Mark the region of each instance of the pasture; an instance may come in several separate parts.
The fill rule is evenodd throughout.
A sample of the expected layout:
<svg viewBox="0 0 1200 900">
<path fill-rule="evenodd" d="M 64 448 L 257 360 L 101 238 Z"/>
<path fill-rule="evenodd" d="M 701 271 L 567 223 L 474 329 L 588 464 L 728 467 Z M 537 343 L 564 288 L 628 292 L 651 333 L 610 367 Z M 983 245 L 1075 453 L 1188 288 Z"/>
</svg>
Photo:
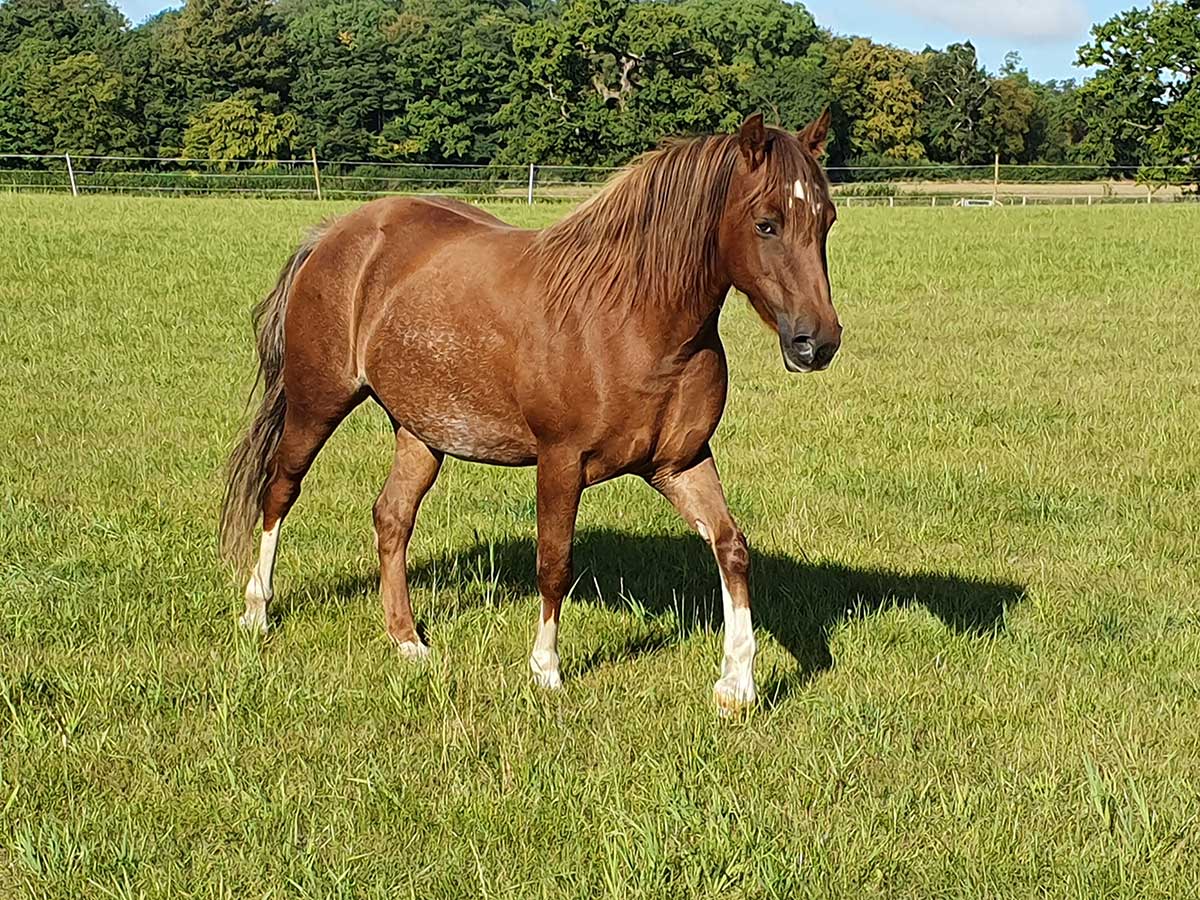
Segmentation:
<svg viewBox="0 0 1200 900">
<path fill-rule="evenodd" d="M 1192 892 L 1200 873 L 1200 591 L 1196 513 L 1200 485 L 1199 208 L 845 210 L 831 238 L 831 269 L 845 342 L 830 372 L 799 378 L 783 371 L 776 339 L 733 297 L 722 320 L 733 385 L 715 447 L 733 512 L 751 540 L 761 706 L 741 721 L 718 720 L 709 695 L 719 660 L 720 597 L 712 554 L 644 484 L 626 478 L 585 493 L 576 548 L 577 588 L 563 610 L 564 691 L 549 695 L 531 686 L 526 662 L 535 626 L 533 473 L 449 463 L 423 508 L 411 552 L 415 610 L 434 652 L 425 666 L 400 660 L 383 633 L 369 510 L 390 464 L 391 431 L 378 409 L 361 407 L 324 449 L 283 532 L 272 635 L 262 641 L 238 633 L 241 591 L 214 559 L 221 472 L 253 377 L 249 306 L 269 288 L 304 226 L 348 206 L 308 202 L 4 196 L 0 203 L 0 859 L 0 896 L 142 897 L 1175 897 Z M 498 206 L 499 214 L 521 224 L 544 224 L 562 208 Z"/>
</svg>

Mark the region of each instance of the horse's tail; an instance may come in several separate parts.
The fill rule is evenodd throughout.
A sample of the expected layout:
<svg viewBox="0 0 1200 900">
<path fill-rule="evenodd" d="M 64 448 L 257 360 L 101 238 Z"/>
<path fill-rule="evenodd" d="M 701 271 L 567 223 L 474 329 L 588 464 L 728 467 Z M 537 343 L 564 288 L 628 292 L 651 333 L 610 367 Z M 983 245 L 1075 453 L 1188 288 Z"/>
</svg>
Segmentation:
<svg viewBox="0 0 1200 900">
<path fill-rule="evenodd" d="M 232 452 L 226 467 L 226 485 L 219 523 L 219 551 L 222 558 L 237 570 L 248 566 L 252 560 L 254 530 L 274 471 L 274 459 L 283 431 L 287 405 L 283 382 L 285 321 L 288 303 L 295 277 L 316 246 L 325 230 L 323 226 L 312 231 L 285 264 L 273 289 L 255 305 L 252 315 L 259 362 L 257 376 L 247 405 L 252 402 L 259 383 L 263 386 L 261 402 L 250 423 Z"/>
</svg>

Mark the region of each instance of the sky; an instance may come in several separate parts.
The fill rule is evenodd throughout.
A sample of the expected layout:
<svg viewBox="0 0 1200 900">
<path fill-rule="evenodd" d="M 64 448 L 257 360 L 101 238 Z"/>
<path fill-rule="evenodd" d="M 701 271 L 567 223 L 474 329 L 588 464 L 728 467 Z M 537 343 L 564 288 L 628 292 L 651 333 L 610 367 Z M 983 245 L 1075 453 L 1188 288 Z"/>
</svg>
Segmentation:
<svg viewBox="0 0 1200 900">
<path fill-rule="evenodd" d="M 1124 9 L 1148 5 L 1149 0 L 956 0 L 803 0 L 820 25 L 840 34 L 864 36 L 919 52 L 927 45 L 937 48 L 969 39 L 976 48 L 982 63 L 991 71 L 999 70 L 1008 51 L 1017 50 L 1033 78 L 1040 80 L 1074 78 L 1080 81 L 1087 72 L 1074 66 L 1077 48 L 1088 40 L 1091 24 L 1107 20 Z"/>
<path fill-rule="evenodd" d="M 840 34 L 859 35 L 919 52 L 927 45 L 938 47 L 968 39 L 975 45 L 986 68 L 996 72 L 1010 50 L 1018 51 L 1034 79 L 1082 78 L 1085 73 L 1073 65 L 1077 48 L 1087 40 L 1091 23 L 1104 21 L 1120 10 L 1146 4 L 1149 0 L 956 0 L 802 0 L 821 26 Z M 118 0 L 118 6 L 135 25 L 171 4 L 161 0 Z"/>
</svg>

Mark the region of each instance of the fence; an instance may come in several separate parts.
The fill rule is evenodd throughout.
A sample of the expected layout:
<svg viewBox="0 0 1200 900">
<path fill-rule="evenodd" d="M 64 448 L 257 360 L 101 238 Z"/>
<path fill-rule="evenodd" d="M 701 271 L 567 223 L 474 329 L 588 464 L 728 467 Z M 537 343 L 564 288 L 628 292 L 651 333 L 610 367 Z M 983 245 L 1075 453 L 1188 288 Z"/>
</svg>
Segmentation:
<svg viewBox="0 0 1200 900">
<path fill-rule="evenodd" d="M 577 201 L 593 194 L 619 168 L 543 165 L 474 165 L 364 161 L 322 161 L 314 154 L 307 160 L 204 160 L 158 157 L 15 154 L 0 154 L 0 191 L 36 191 L 81 194 L 201 195 L 336 199 L 361 199 L 394 194 L 447 194 L 475 200 L 489 199 L 531 203 L 542 201 Z M 1075 165 L 999 165 L 918 165 L 834 167 L 827 169 L 839 206 L 938 206 L 1145 203 L 1196 201 L 1200 167 L 1177 169 L 1167 183 L 1139 184 L 1137 168 Z"/>
</svg>

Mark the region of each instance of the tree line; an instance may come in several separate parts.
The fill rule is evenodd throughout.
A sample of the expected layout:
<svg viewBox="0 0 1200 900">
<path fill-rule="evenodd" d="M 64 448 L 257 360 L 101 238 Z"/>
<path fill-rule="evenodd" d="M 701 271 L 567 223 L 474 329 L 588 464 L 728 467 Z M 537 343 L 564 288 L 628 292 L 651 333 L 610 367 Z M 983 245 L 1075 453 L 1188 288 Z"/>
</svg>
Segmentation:
<svg viewBox="0 0 1200 900">
<path fill-rule="evenodd" d="M 784 125 L 800 126 L 828 104 L 835 114 L 829 161 L 835 165 L 984 164 L 998 153 L 1004 162 L 1175 167 L 1197 163 L 1200 152 L 1200 0 L 1157 2 L 1096 25 L 1077 62 L 1097 68 L 1086 82 L 1034 80 L 1012 53 L 998 72 L 987 72 L 970 42 L 912 52 L 863 38 L 832 35 L 799 3 L 762 0 L 190 0 L 133 28 L 110 0 L 4 0 L 0 5 L 0 152 L 186 157 L 225 160 L 259 160 L 317 153 L 324 160 L 619 165 L 664 135 L 732 130 L 747 111 L 760 110 Z"/>
</svg>

